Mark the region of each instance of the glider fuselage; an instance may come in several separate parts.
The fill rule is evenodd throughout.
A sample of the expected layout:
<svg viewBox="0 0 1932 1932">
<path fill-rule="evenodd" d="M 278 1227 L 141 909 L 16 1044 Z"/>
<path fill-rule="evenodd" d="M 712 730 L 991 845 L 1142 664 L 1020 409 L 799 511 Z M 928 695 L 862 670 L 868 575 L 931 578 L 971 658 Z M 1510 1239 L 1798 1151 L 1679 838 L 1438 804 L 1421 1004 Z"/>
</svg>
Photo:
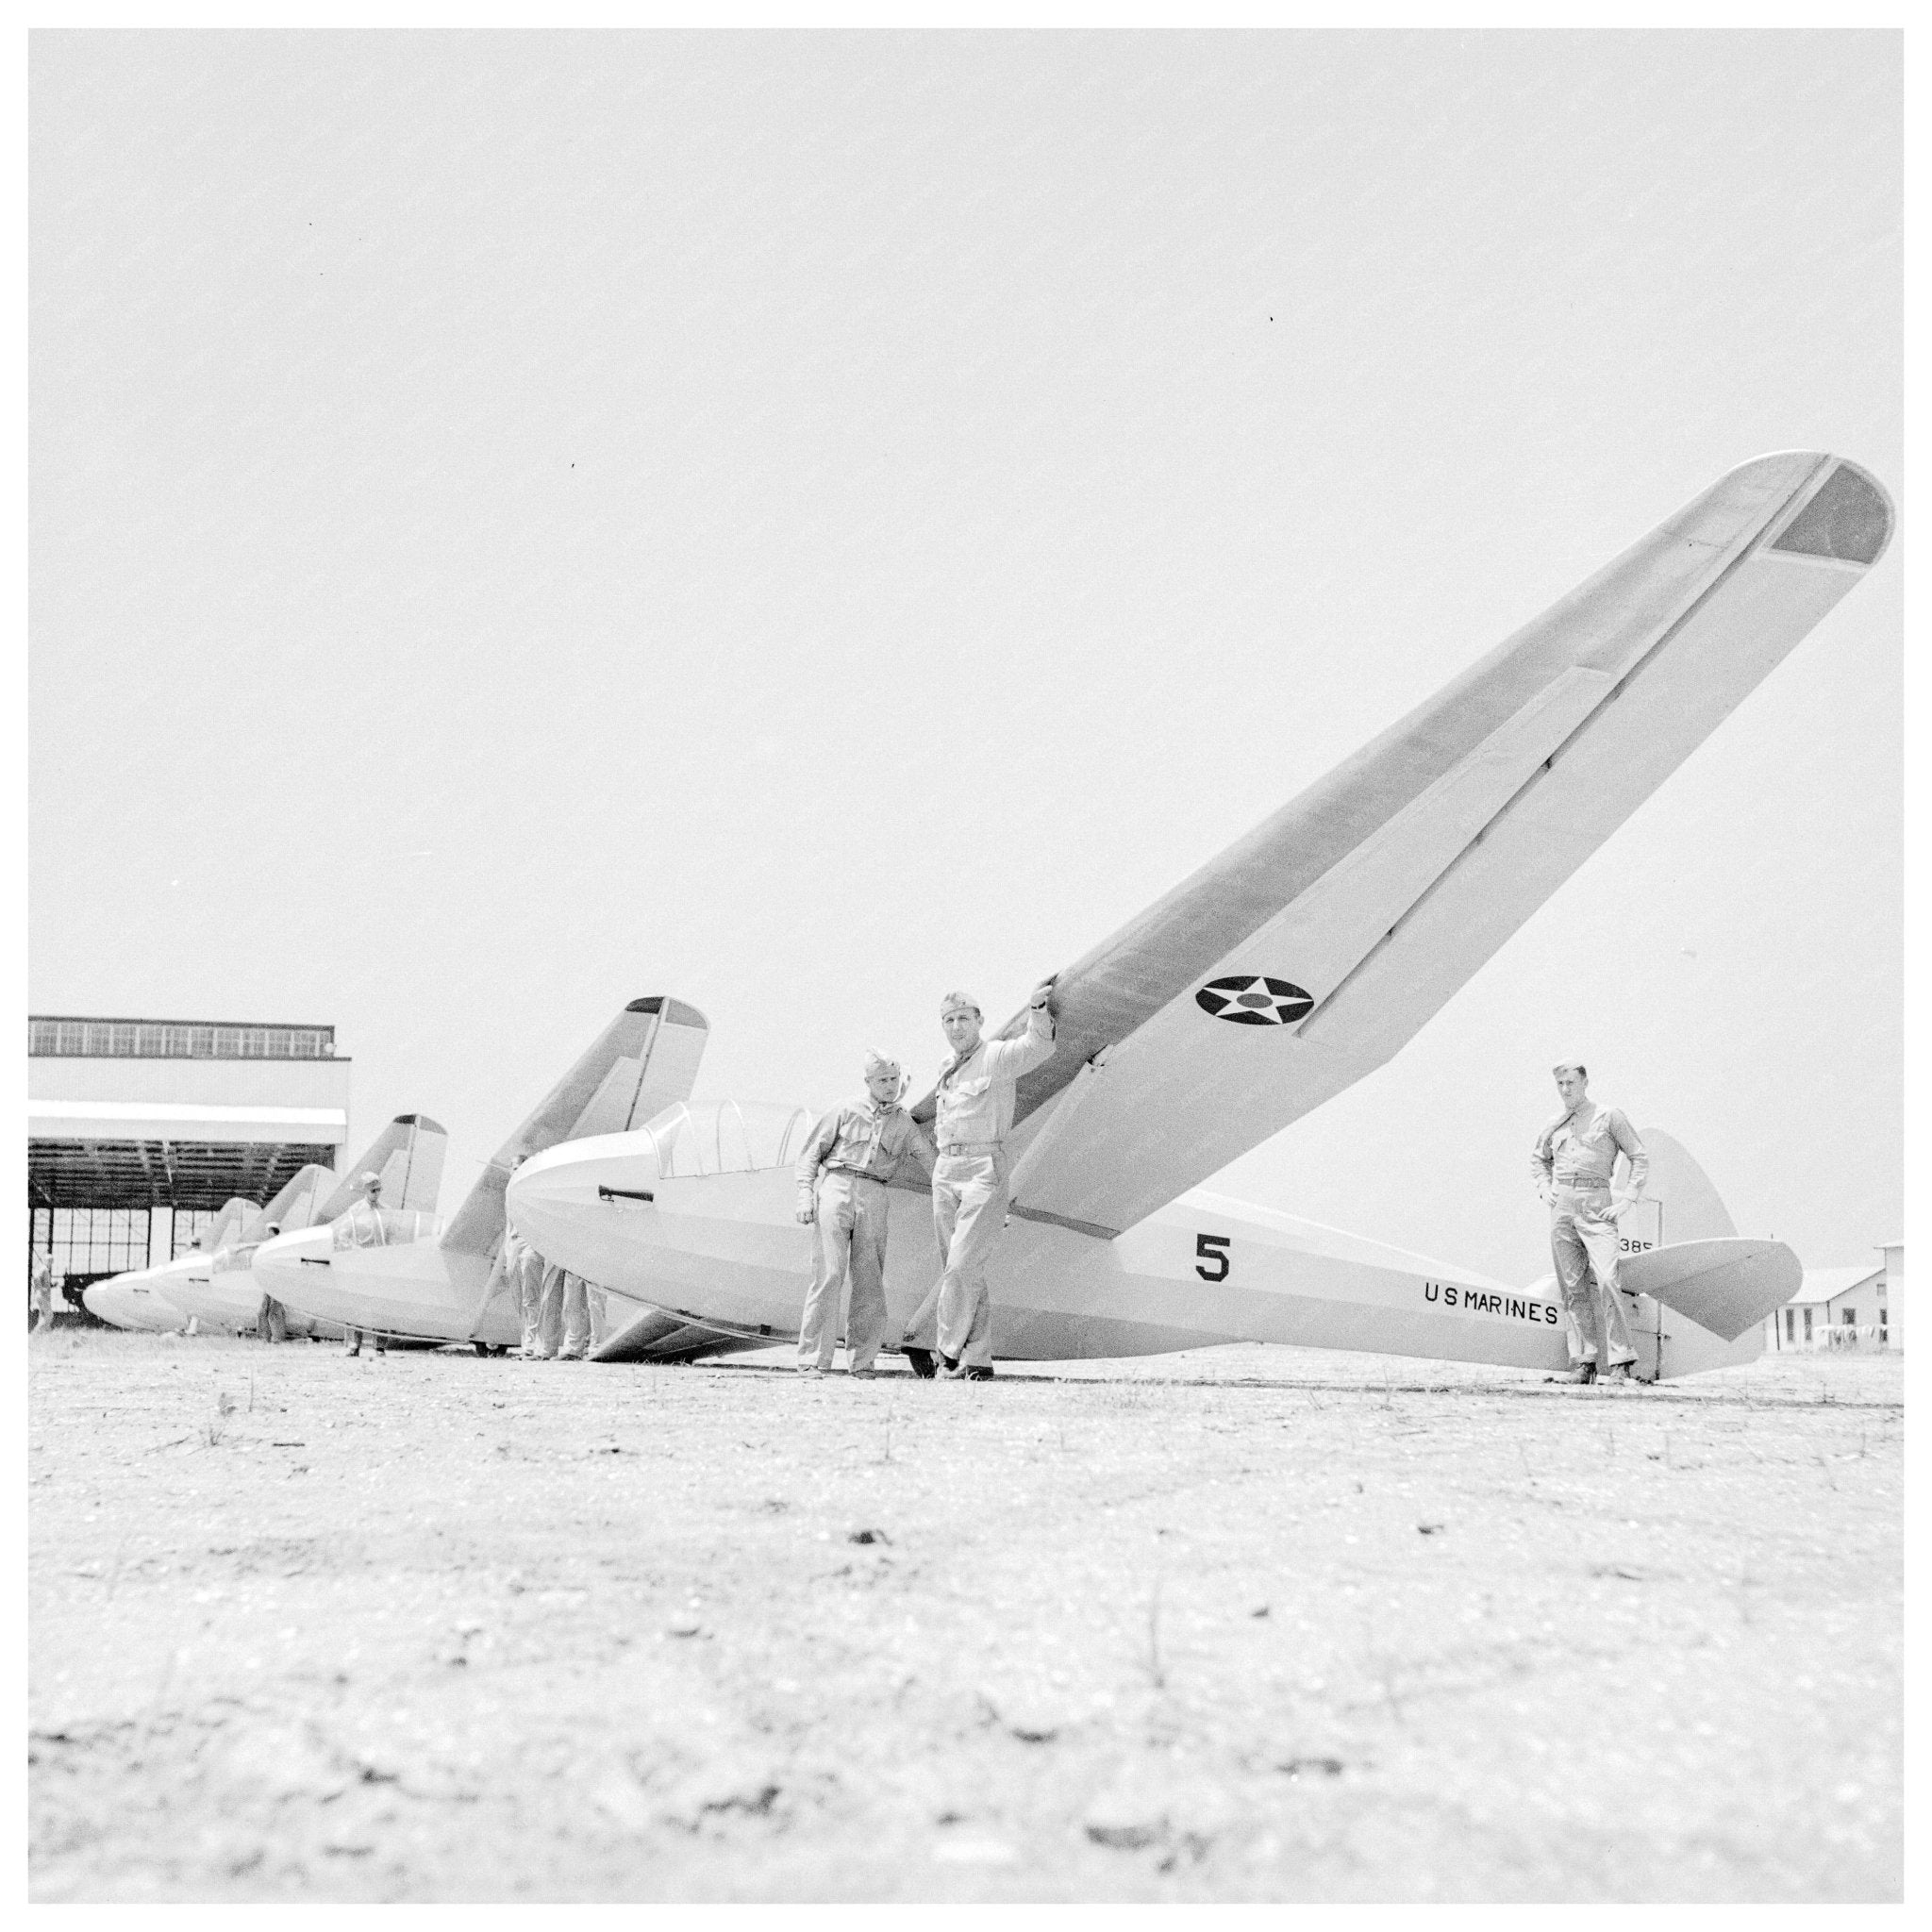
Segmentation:
<svg viewBox="0 0 1932 1932">
<path fill-rule="evenodd" d="M 1110 1241 L 1015 1213 L 989 1265 L 995 1355 L 1011 1360 L 1116 1357 L 1243 1341 L 1266 1341 L 1544 1368 L 1561 1368 L 1567 1358 L 1560 1311 L 1552 1295 L 1508 1287 L 1465 1269 L 1198 1189 Z M 813 1230 L 795 1222 L 796 1181 L 790 1166 L 676 1177 L 660 1176 L 652 1137 L 636 1132 L 568 1143 L 533 1159 L 511 1181 L 511 1213 L 541 1253 L 613 1292 L 734 1335 L 781 1341 L 795 1336 L 812 1260 Z M 940 1273 L 929 1198 L 895 1188 L 890 1196 L 887 1289 L 891 1334 L 898 1334 Z"/>
<path fill-rule="evenodd" d="M 318 1322 L 404 1337 L 448 1341 L 479 1341 L 495 1345 L 514 1344 L 521 1339 L 517 1311 L 504 1296 L 493 1298 L 479 1327 L 476 1317 L 491 1270 L 490 1255 L 443 1247 L 435 1235 L 377 1246 L 339 1245 L 333 1225 L 281 1236 L 259 1248 L 254 1261 L 255 1280 L 287 1307 Z"/>
<path fill-rule="evenodd" d="M 92 1284 L 81 1292 L 84 1306 L 100 1319 L 122 1328 L 165 1333 L 184 1329 L 190 1317 L 179 1307 L 175 1295 L 189 1286 L 194 1274 L 206 1280 L 211 1257 L 200 1251 L 142 1270 L 131 1271 Z"/>
</svg>

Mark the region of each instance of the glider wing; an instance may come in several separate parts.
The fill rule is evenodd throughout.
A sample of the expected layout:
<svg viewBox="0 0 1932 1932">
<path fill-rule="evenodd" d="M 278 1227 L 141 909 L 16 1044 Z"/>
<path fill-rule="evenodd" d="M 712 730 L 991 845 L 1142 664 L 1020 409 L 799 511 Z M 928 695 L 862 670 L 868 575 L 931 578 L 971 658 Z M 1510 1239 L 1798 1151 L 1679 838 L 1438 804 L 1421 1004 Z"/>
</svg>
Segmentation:
<svg viewBox="0 0 1932 1932">
<path fill-rule="evenodd" d="M 1886 548 L 1893 520 L 1886 495 L 1860 469 L 1831 455 L 1789 451 L 1743 464 L 1058 978 L 1055 998 L 1060 1051 L 1019 1086 L 1019 1119 L 1034 1113 L 1013 1177 L 1015 1212 L 1108 1236 L 1131 1225 L 1390 1059 L 1843 596 Z"/>
</svg>

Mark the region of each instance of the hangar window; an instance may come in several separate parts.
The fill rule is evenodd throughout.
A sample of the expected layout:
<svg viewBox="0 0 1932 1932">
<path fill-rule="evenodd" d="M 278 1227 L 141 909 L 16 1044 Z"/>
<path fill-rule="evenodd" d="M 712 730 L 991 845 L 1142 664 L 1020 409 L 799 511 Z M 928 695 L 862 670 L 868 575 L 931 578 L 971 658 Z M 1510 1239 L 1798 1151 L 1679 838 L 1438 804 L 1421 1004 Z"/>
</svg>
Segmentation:
<svg viewBox="0 0 1932 1932">
<path fill-rule="evenodd" d="M 246 1058 L 334 1058 L 333 1027 L 250 1025 L 175 1021 L 119 1020 L 29 1016 L 29 1056 L 36 1057 Z"/>
<path fill-rule="evenodd" d="M 669 1178 L 753 1172 L 795 1164 L 812 1126 L 813 1117 L 808 1109 L 778 1105 L 724 1103 L 706 1106 L 675 1105 L 644 1124 L 656 1146 L 658 1175 Z"/>
<path fill-rule="evenodd" d="M 78 1276 L 100 1276 L 147 1267 L 149 1259 L 150 1213 L 144 1208 L 54 1208 L 48 1214 L 46 1246 L 56 1273 Z M 37 1228 L 42 1217 L 35 1215 Z"/>
<path fill-rule="evenodd" d="M 200 1209 L 177 1208 L 174 1210 L 171 1244 L 171 1257 L 177 1257 L 190 1252 L 197 1240 L 217 1223 L 225 1210 L 219 1208 Z"/>
</svg>

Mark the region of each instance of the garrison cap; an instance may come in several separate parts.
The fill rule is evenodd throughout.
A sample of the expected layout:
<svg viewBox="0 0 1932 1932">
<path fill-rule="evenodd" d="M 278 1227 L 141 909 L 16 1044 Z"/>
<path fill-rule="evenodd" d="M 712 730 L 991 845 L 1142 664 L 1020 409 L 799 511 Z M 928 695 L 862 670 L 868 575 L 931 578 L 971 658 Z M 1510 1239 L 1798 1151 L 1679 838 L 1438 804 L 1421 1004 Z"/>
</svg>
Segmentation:
<svg viewBox="0 0 1932 1932">
<path fill-rule="evenodd" d="M 942 1020 L 956 1010 L 969 1010 L 978 1017 L 984 1016 L 978 1004 L 970 994 L 957 991 L 947 993 L 942 1000 L 941 1016 Z"/>
<path fill-rule="evenodd" d="M 901 1076 L 903 1070 L 897 1061 L 874 1049 L 867 1049 L 864 1065 L 864 1074 L 867 1080 L 879 1075 Z"/>
</svg>

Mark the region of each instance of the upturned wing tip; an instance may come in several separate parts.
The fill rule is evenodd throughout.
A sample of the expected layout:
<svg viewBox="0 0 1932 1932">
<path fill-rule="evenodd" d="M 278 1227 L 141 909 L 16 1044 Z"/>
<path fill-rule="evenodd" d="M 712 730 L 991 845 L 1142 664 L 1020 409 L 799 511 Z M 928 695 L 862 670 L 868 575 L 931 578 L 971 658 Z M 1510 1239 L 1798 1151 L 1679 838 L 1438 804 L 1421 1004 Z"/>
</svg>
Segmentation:
<svg viewBox="0 0 1932 1932">
<path fill-rule="evenodd" d="M 1896 523 L 1895 508 L 1888 491 L 1871 472 L 1850 459 L 1828 451 L 1789 450 L 1765 453 L 1740 466 L 1734 476 L 1768 464 L 1785 465 L 1799 458 L 1814 465 L 1802 506 L 1774 530 L 1764 547 L 1790 555 L 1817 557 L 1871 568 L 1889 548 Z"/>
</svg>

